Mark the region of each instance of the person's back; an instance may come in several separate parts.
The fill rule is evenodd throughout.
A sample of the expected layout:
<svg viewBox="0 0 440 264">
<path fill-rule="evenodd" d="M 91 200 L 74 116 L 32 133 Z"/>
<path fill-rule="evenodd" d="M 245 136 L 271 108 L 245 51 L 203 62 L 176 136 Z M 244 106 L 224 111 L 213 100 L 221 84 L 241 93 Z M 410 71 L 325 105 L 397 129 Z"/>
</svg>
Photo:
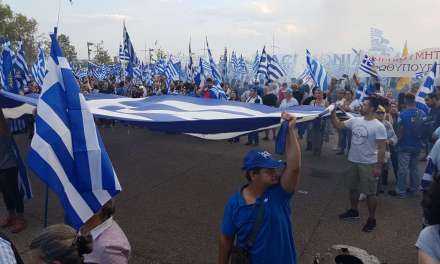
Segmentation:
<svg viewBox="0 0 440 264">
<path fill-rule="evenodd" d="M 89 254 L 84 255 L 84 263 L 100 263 L 104 264 L 109 263 L 127 263 L 130 256 L 131 248 L 128 240 L 126 236 L 116 221 L 113 220 L 111 217 L 91 232 L 93 239 L 93 251 Z"/>
<path fill-rule="evenodd" d="M 400 113 L 399 119 L 400 131 L 399 140 L 398 144 L 400 148 L 405 149 L 409 148 L 418 150 L 422 148 L 421 131 L 421 125 L 423 121 L 426 117 L 426 114 L 422 111 L 414 107 L 415 108 L 408 108 L 404 110 Z"/>
</svg>

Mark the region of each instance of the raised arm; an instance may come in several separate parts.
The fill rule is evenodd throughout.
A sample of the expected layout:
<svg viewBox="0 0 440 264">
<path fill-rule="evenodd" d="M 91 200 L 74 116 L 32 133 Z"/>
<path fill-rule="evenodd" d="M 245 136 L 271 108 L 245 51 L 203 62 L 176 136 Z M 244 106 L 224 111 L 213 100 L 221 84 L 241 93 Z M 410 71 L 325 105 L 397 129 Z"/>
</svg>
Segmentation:
<svg viewBox="0 0 440 264">
<path fill-rule="evenodd" d="M 287 113 L 283 113 L 281 117 L 289 122 L 289 130 L 286 141 L 286 161 L 287 163 L 286 168 L 281 178 L 281 185 L 285 191 L 290 192 L 294 192 L 296 189 L 299 182 L 300 175 L 301 159 L 301 150 L 296 131 L 295 130 L 296 121 L 296 117 Z"/>
</svg>

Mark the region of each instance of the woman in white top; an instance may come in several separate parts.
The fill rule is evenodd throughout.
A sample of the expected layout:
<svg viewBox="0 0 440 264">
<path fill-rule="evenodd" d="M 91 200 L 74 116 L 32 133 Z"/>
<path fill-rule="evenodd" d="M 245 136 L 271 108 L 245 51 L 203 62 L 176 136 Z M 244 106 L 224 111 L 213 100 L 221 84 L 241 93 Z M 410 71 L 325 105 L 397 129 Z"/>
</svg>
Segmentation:
<svg viewBox="0 0 440 264">
<path fill-rule="evenodd" d="M 293 106 L 295 106 L 299 105 L 298 101 L 293 97 L 293 92 L 291 88 L 287 88 L 286 92 L 286 96 L 281 102 L 279 107 L 281 111 L 285 111 L 289 108 Z"/>
</svg>

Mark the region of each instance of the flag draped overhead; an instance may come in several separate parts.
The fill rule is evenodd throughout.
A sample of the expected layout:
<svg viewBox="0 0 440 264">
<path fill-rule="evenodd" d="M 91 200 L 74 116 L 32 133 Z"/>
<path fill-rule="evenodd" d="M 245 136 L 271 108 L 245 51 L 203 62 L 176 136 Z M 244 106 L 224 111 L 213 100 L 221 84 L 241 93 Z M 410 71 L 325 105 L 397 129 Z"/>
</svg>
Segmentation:
<svg viewBox="0 0 440 264">
<path fill-rule="evenodd" d="M 279 125 L 281 113 L 279 109 L 258 104 L 251 104 L 222 100 L 205 99 L 187 96 L 156 96 L 145 98 L 130 98 L 104 94 L 91 94 L 86 97 L 89 109 L 95 117 L 113 119 L 127 122 L 153 130 L 164 132 L 196 134 L 208 139 L 225 139 L 256 130 L 260 130 L 270 126 Z M 303 122 L 316 118 L 324 109 L 320 107 L 300 106 L 289 110 L 298 117 L 298 122 Z M 32 97 L 16 95 L 0 90 L 0 105 L 3 99 L 11 98 L 34 106 L 38 100 Z M 32 113 L 32 108 L 23 108 L 28 112 Z"/>
</svg>

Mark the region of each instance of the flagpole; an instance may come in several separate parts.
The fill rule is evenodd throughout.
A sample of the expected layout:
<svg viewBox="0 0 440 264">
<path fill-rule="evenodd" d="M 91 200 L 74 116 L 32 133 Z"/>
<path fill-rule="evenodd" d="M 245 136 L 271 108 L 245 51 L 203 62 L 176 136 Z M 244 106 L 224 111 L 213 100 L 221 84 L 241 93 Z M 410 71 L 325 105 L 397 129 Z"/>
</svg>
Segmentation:
<svg viewBox="0 0 440 264">
<path fill-rule="evenodd" d="M 49 189 L 47 184 L 46 183 L 45 198 L 45 204 L 44 221 L 44 227 L 45 229 L 48 225 L 48 204 L 49 200 L 48 197 L 49 193 L 48 189 Z"/>
<path fill-rule="evenodd" d="M 57 29 L 59 26 L 60 17 L 61 9 L 61 0 L 57 1 L 59 2 L 58 5 L 58 9 L 57 24 Z"/>
</svg>

